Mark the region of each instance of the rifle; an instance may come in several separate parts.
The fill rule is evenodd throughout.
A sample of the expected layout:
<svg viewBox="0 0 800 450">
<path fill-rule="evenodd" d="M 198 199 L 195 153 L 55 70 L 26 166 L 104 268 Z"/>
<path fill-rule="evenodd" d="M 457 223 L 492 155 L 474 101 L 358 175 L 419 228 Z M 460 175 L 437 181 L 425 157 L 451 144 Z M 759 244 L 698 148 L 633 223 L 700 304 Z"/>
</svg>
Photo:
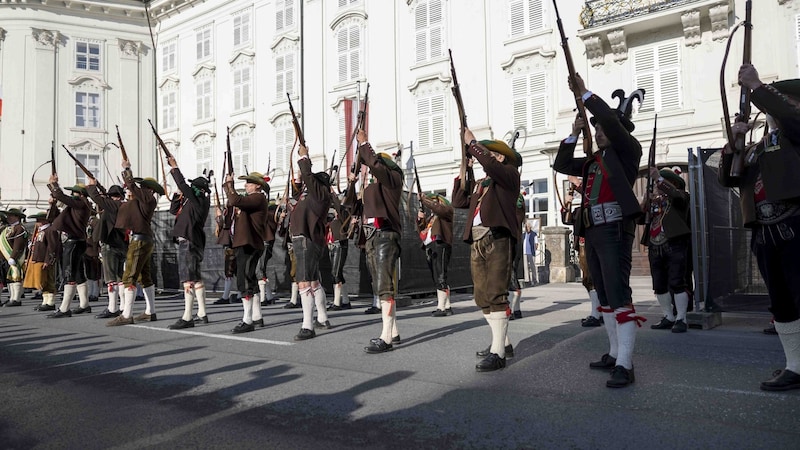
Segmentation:
<svg viewBox="0 0 800 450">
<path fill-rule="evenodd" d="M 357 203 L 359 196 L 356 195 L 355 188 L 356 179 L 361 171 L 361 160 L 358 155 L 358 148 L 353 149 L 354 155 L 353 164 L 351 168 L 354 179 L 353 181 L 348 180 L 345 196 L 342 202 L 347 207 L 342 219 L 343 227 L 348 229 L 342 231 L 347 235 L 348 239 L 352 238 L 357 228 L 352 225 L 352 219 L 355 218 L 360 222 L 360 210 L 363 208 L 357 208 Z M 366 122 L 368 104 L 369 88 L 370 86 L 368 82 L 364 97 L 361 101 L 357 119 L 351 139 L 348 143 L 348 151 L 343 155 L 342 160 L 352 147 L 352 143 L 356 138 L 357 131 L 364 129 Z M 362 178 L 360 189 L 360 197 L 363 198 L 363 191 L 366 184 L 366 180 Z"/>
<path fill-rule="evenodd" d="M 298 141 L 301 146 L 306 147 L 306 143 L 304 137 L 303 132 L 292 105 L 290 94 L 287 91 L 287 96 L 289 107 L 292 117 L 292 121 L 293 125 L 296 135 Z"/>
<path fill-rule="evenodd" d="M 121 152 L 122 158 L 125 161 L 129 161 L 129 159 L 124 147 L 122 139 L 120 134 L 118 125 L 115 125 L 119 145 L 118 146 Z"/>
<path fill-rule="evenodd" d="M 566 61 L 569 77 L 572 85 L 576 86 L 576 70 L 569 47 L 568 42 L 559 13 L 556 0 L 553 0 L 554 10 L 556 15 L 558 27 L 561 39 L 561 44 Z M 586 120 L 582 131 L 583 135 L 583 150 L 587 157 L 592 157 L 592 136 L 589 122 L 587 118 L 583 101 L 580 95 L 576 93 L 575 98 L 576 106 L 579 116 Z"/>
<path fill-rule="evenodd" d="M 66 151 L 68 155 L 74 162 L 84 173 L 88 178 L 97 180 L 96 179 L 92 172 L 73 155 L 66 146 L 62 144 L 62 148 Z M 98 191 L 105 195 L 106 191 L 104 187 L 99 183 L 96 183 Z"/>
<path fill-rule="evenodd" d="M 731 165 L 730 172 L 730 177 L 740 177 L 742 171 L 746 154 L 745 141 L 745 135 L 734 136 L 731 125 L 728 119 L 730 116 L 728 108 L 724 77 L 725 66 L 729 52 L 733 34 L 741 25 L 745 25 L 745 33 L 743 45 L 743 64 L 751 64 L 752 32 L 752 0 L 745 1 L 745 21 L 739 24 L 731 31 L 723 60 L 720 78 L 721 98 L 722 98 L 723 110 L 726 120 L 726 132 L 729 143 L 733 145 L 733 150 L 734 154 Z M 739 98 L 739 111 L 736 115 L 735 122 L 749 123 L 751 112 L 750 98 L 751 90 L 742 85 Z"/>
<path fill-rule="evenodd" d="M 417 168 L 416 161 L 413 154 L 413 141 L 411 141 L 409 150 L 410 156 L 413 166 L 415 182 L 418 195 L 419 205 L 419 212 L 425 212 L 422 205 L 421 198 L 423 194 Z"/>
<path fill-rule="evenodd" d="M 54 141 L 51 141 L 51 174 L 56 176 L 57 172 L 56 166 L 55 151 L 55 145 Z"/>
<path fill-rule="evenodd" d="M 159 135 L 151 120 L 149 119 L 148 118 L 148 123 L 149 123 L 154 134 L 157 140 L 157 142 L 159 146 L 164 153 L 164 155 L 168 158 L 173 158 L 173 156 Z"/>
<path fill-rule="evenodd" d="M 336 169 L 335 175 L 337 184 L 336 186 L 337 190 L 341 193 L 339 189 L 339 170 L 343 167 L 346 156 L 350 154 L 359 127 L 365 125 L 361 122 L 362 116 L 362 103 L 360 91 L 360 80 L 357 83 L 357 96 L 359 103 L 359 112 L 357 118 L 357 122 L 354 127 L 353 131 L 350 136 L 350 140 L 346 144 L 346 148 L 341 157 Z M 364 116 L 366 113 L 366 105 L 368 101 L 368 96 L 369 84 L 367 84 L 367 88 L 363 102 L 363 106 Z M 357 150 L 354 156 L 354 160 L 357 159 Z"/>
<path fill-rule="evenodd" d="M 648 161 L 647 188 L 645 194 L 645 217 L 644 228 L 640 243 L 640 244 L 644 246 L 648 245 L 650 236 L 650 230 L 652 221 L 653 209 L 652 201 L 650 197 L 654 190 L 655 180 L 653 179 L 649 169 L 656 166 L 656 143 L 657 121 L 657 115 L 655 115 L 654 120 L 653 136 L 649 150 Z"/>
<path fill-rule="evenodd" d="M 451 88 L 457 107 L 460 123 L 461 162 L 459 175 L 460 177 L 460 186 L 462 190 L 466 189 L 467 178 L 468 174 L 467 165 L 467 159 L 471 157 L 467 150 L 467 144 L 464 140 L 464 134 L 467 127 L 467 117 L 465 111 L 462 97 L 452 56 L 452 51 L 448 48 L 452 80 L 453 84 Z"/>
<path fill-rule="evenodd" d="M 328 175 L 332 179 L 334 171 L 338 171 L 338 166 L 332 162 L 336 161 L 335 160 L 336 154 L 336 150 L 335 148 L 332 156 L 331 159 L 331 165 L 328 170 Z"/>
<path fill-rule="evenodd" d="M 226 145 L 227 150 L 225 151 L 227 166 L 227 175 L 234 175 L 233 165 L 232 154 L 230 142 L 230 128 L 227 126 Z M 223 170 L 224 173 L 224 167 Z"/>
<path fill-rule="evenodd" d="M 516 150 L 515 148 L 515 144 L 520 135 L 519 131 L 515 131 L 513 136 L 512 137 L 510 145 L 510 147 L 512 150 Z"/>
</svg>

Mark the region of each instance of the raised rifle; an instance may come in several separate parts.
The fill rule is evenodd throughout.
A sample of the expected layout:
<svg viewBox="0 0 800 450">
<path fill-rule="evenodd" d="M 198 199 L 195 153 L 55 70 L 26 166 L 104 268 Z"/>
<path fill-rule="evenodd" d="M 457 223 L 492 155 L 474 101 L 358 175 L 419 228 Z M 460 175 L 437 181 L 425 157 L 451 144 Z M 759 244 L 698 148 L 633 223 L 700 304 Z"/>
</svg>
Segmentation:
<svg viewBox="0 0 800 450">
<path fill-rule="evenodd" d="M 413 166 L 415 183 L 418 195 L 419 207 L 419 212 L 424 212 L 424 208 L 423 208 L 421 199 L 423 195 L 423 191 L 422 191 L 415 158 L 413 154 L 413 141 L 411 141 L 409 151 L 410 156 L 409 158 L 412 162 Z"/>
<path fill-rule="evenodd" d="M 158 144 L 161 149 L 164 153 L 167 158 L 173 158 L 173 156 L 164 142 L 161 138 L 154 125 L 150 119 L 147 119 L 155 136 Z"/>
<path fill-rule="evenodd" d="M 342 231 L 348 238 L 352 238 L 357 228 L 352 223 L 355 217 L 356 222 L 360 222 L 361 210 L 358 206 L 358 197 L 363 198 L 363 191 L 366 184 L 366 180 L 362 179 L 360 189 L 361 196 L 357 196 L 355 188 L 356 181 L 361 171 L 361 160 L 358 154 L 358 147 L 353 149 L 353 163 L 351 168 L 351 172 L 354 177 L 352 181 L 348 178 L 347 186 L 342 204 L 346 207 L 342 219 Z M 360 106 L 357 119 L 351 139 L 348 143 L 348 149 L 342 158 L 342 163 L 345 155 L 349 153 L 358 131 L 364 129 L 366 124 L 369 90 L 370 85 L 367 83 L 365 94 Z"/>
<path fill-rule="evenodd" d="M 728 107 L 724 75 L 733 35 L 740 25 L 745 25 L 745 33 L 743 45 L 743 64 L 751 64 L 752 32 L 752 0 L 746 0 L 745 5 L 745 21 L 735 26 L 729 36 L 721 68 L 720 79 L 721 96 L 726 126 L 726 132 L 729 144 L 733 146 L 733 157 L 730 170 L 730 177 L 741 177 L 746 151 L 744 134 L 734 136 L 729 119 L 730 115 Z M 736 115 L 735 122 L 749 123 L 751 112 L 750 98 L 751 90 L 742 85 L 739 98 L 739 111 Z"/>
<path fill-rule="evenodd" d="M 127 154 L 120 134 L 118 125 L 115 125 L 116 129 L 116 132 L 119 145 L 118 146 L 121 152 L 122 158 L 125 161 L 129 161 L 128 155 Z"/>
<path fill-rule="evenodd" d="M 303 131 L 295 113 L 291 100 L 290 94 L 287 91 L 287 97 L 289 105 L 290 112 L 292 117 L 292 121 L 296 136 L 298 141 L 301 146 L 305 147 L 306 143 L 304 138 Z"/>
<path fill-rule="evenodd" d="M 51 167 L 51 174 L 56 176 L 57 172 L 56 166 L 55 151 L 55 145 L 54 141 L 51 141 L 51 161 L 50 159 Z"/>
<path fill-rule="evenodd" d="M 515 131 L 510 143 L 510 147 L 512 150 L 516 150 L 515 145 L 516 142 L 520 135 L 519 131 Z"/>
<path fill-rule="evenodd" d="M 643 234 L 640 241 L 641 245 L 648 245 L 653 213 L 653 207 L 651 197 L 655 187 L 655 181 L 652 176 L 649 169 L 655 167 L 656 167 L 656 144 L 657 122 L 657 114 L 654 118 L 654 122 L 653 135 L 649 151 L 648 160 L 647 187 L 645 194 L 645 199 L 644 203 L 645 207 L 645 214 Z"/>
<path fill-rule="evenodd" d="M 74 156 L 66 146 L 62 144 L 62 147 L 78 167 L 88 178 L 92 179 L 96 179 L 93 173 L 78 159 Z M 97 183 L 97 188 L 102 194 L 106 194 L 105 188 L 101 184 Z"/>
<path fill-rule="evenodd" d="M 227 149 L 225 153 L 226 157 L 227 169 L 227 175 L 233 175 L 234 173 L 232 154 L 230 140 L 230 129 L 228 126 L 226 129 L 226 149 Z"/>
<path fill-rule="evenodd" d="M 448 48 L 452 80 L 453 85 L 451 89 L 456 103 L 460 122 L 461 161 L 459 174 L 460 178 L 460 188 L 465 191 L 467 184 L 467 177 L 472 174 L 468 170 L 468 160 L 471 156 L 467 151 L 467 144 L 464 139 L 464 134 L 467 127 L 467 118 L 459 85 L 457 75 L 452 56 L 452 51 Z"/>
<path fill-rule="evenodd" d="M 556 0 L 553 0 L 554 9 L 557 20 L 557 26 L 559 30 L 563 52 L 566 60 L 568 75 L 573 86 L 576 86 L 576 70 L 561 19 L 559 14 Z M 576 93 L 575 96 L 576 109 L 585 122 L 582 132 L 583 136 L 583 150 L 587 157 L 592 157 L 592 136 L 589 122 L 585 111 L 585 107 L 581 95 Z"/>
<path fill-rule="evenodd" d="M 332 179 L 334 172 L 338 171 L 338 165 L 334 164 L 335 159 L 337 150 L 335 148 L 332 156 L 331 159 L 331 165 L 328 169 L 328 174 L 331 179 Z"/>
<path fill-rule="evenodd" d="M 366 110 L 368 99 L 369 83 L 367 87 L 363 102 L 361 98 L 360 81 L 357 84 L 357 96 L 359 103 L 359 111 L 356 123 L 350 136 L 350 138 L 346 144 L 346 148 L 341 157 L 339 163 L 336 167 L 335 173 L 336 183 L 336 189 L 341 193 L 339 189 L 339 170 L 343 167 L 345 167 L 345 159 L 350 153 L 353 148 L 353 143 L 356 139 L 357 131 L 364 126 L 362 118 L 366 119 Z M 356 147 L 353 154 L 354 162 L 358 157 L 358 152 Z"/>
</svg>

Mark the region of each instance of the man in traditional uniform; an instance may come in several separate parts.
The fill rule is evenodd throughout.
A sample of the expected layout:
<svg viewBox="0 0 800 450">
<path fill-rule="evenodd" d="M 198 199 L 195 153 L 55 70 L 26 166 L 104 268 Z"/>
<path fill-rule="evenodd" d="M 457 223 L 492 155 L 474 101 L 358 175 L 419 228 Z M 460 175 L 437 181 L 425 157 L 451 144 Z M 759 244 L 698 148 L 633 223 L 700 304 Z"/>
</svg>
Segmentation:
<svg viewBox="0 0 800 450">
<path fill-rule="evenodd" d="M 291 212 L 289 230 L 292 237 L 292 246 L 296 260 L 296 273 L 295 278 L 298 284 L 298 290 L 303 312 L 303 322 L 300 332 L 293 338 L 297 341 L 315 338 L 315 328 L 331 329 L 326 310 L 326 296 L 319 277 L 319 264 L 325 243 L 325 223 L 331 202 L 330 187 L 330 178 L 326 172 L 312 173 L 308 149 L 301 144 L 298 151 L 299 158 L 298 162 L 305 191 L 301 195 Z M 317 309 L 317 319 L 313 320 L 313 309 Z"/>
<path fill-rule="evenodd" d="M 274 201 L 269 201 L 266 217 L 264 244 L 264 249 L 259 259 L 257 267 L 257 273 L 259 292 L 260 305 L 265 306 L 274 303 L 268 270 L 268 261 L 272 258 L 278 223 L 277 225 L 276 216 L 277 206 Z M 263 317 L 260 321 L 260 325 L 263 326 Z"/>
<path fill-rule="evenodd" d="M 490 349 L 476 354 L 484 357 L 476 366 L 476 371 L 485 372 L 501 369 L 506 366 L 506 357 L 513 353 L 513 348 L 507 338 L 508 317 L 511 313 L 508 300 L 508 288 L 512 267 L 512 247 L 517 243 L 515 230 L 521 226 L 518 222 L 516 210 L 517 199 L 520 191 L 520 176 L 517 168 L 521 161 L 520 156 L 501 140 L 486 140 L 478 142 L 470 129 L 464 129 L 464 141 L 469 143 L 467 151 L 472 157 L 468 161 L 470 173 L 476 158 L 482 166 L 487 177 L 476 182 L 469 178 L 462 191 L 460 178 L 456 178 L 453 189 L 453 204 L 455 208 L 468 209 L 472 221 L 468 219 L 462 239 L 471 246 L 470 265 L 474 288 L 474 298 L 492 332 Z"/>
<path fill-rule="evenodd" d="M 403 186 L 402 171 L 390 155 L 384 153 L 376 154 L 367 140 L 367 133 L 363 130 L 359 130 L 356 137 L 358 144 L 358 156 L 368 168 L 371 175 L 377 181 L 366 186 L 363 195 L 363 213 L 364 223 L 363 227 L 366 238 L 365 248 L 368 268 L 372 277 L 373 292 L 379 297 L 382 320 L 382 331 L 379 337 L 371 340 L 369 346 L 365 347 L 366 353 L 381 353 L 392 350 L 394 336 L 399 342 L 399 334 L 397 330 L 395 294 L 397 290 L 395 273 L 401 248 L 400 243 L 402 228 L 402 221 L 400 213 L 400 201 Z"/>
<path fill-rule="evenodd" d="M 349 215 L 345 213 L 345 208 L 342 204 L 339 198 L 331 193 L 332 206 L 329 210 L 327 221 L 326 241 L 331 265 L 331 273 L 333 280 L 333 286 L 334 292 L 332 304 L 328 308 L 329 310 L 338 311 L 352 308 L 347 291 L 345 289 L 344 267 L 346 262 L 349 248 L 349 240 L 345 232 L 346 228 L 343 219 L 346 220 Z"/>
<path fill-rule="evenodd" d="M 115 227 L 117 217 L 125 195 L 124 189 L 120 186 L 112 185 L 105 194 L 95 178 L 88 179 L 87 191 L 88 195 L 101 210 L 98 239 L 101 244 L 103 272 L 108 294 L 108 305 L 105 310 L 94 317 L 101 319 L 110 319 L 119 316 L 123 300 L 124 285 L 121 283 L 128 245 L 124 231 Z"/>
<path fill-rule="evenodd" d="M 97 216 L 96 212 L 92 209 L 87 228 L 87 247 L 83 259 L 84 269 L 87 281 L 87 290 L 89 302 L 95 302 L 99 300 L 99 286 L 102 268 L 100 256 L 100 221 Z M 88 195 L 88 187 L 87 189 L 87 197 Z"/>
<path fill-rule="evenodd" d="M 86 239 L 87 235 L 86 230 L 91 210 L 87 197 L 85 186 L 78 184 L 66 190 L 72 191 L 72 196 L 65 195 L 58 184 L 58 174 L 52 174 L 48 186 L 51 191 L 51 195 L 66 206 L 52 222 L 52 227 L 67 238 L 63 242 L 61 268 L 64 282 L 62 302 L 59 309 L 46 317 L 53 318 L 70 317 L 74 314 L 91 312 L 88 296 L 88 288 L 84 265 L 82 259 L 87 247 Z M 70 311 L 70 303 L 77 290 L 80 302 L 79 307 Z"/>
<path fill-rule="evenodd" d="M 417 228 L 421 238 L 423 251 L 425 251 L 427 264 L 432 275 L 437 295 L 437 307 L 431 314 L 435 317 L 442 317 L 453 314 L 450 302 L 450 290 L 447 277 L 450 258 L 452 251 L 453 227 L 454 209 L 450 202 L 442 196 L 437 194 L 420 195 L 421 210 L 417 214 Z M 431 213 L 426 216 L 424 208 Z"/>
<path fill-rule="evenodd" d="M 48 212 L 41 212 L 28 217 L 37 221 L 31 241 L 31 253 L 25 277 L 24 287 L 41 290 L 42 294 L 42 303 L 33 308 L 37 311 L 55 311 L 54 295 L 56 291 L 56 271 L 57 263 L 61 255 L 61 241 L 60 234 L 52 228 L 50 217 L 57 216 L 57 209 L 55 199 L 51 198 L 51 205 Z"/>
<path fill-rule="evenodd" d="M 204 228 L 210 207 L 210 192 L 208 179 L 202 176 L 190 180 L 188 185 L 181 172 L 174 157 L 170 156 L 166 161 L 171 168 L 170 172 L 181 194 L 175 193 L 171 200 L 170 213 L 176 216 L 175 223 L 171 234 L 178 246 L 178 254 L 179 278 L 183 284 L 185 305 L 183 316 L 168 328 L 172 329 L 181 329 L 194 327 L 194 321 L 192 315 L 193 304 L 196 298 L 198 309 L 197 317 L 204 323 L 208 323 L 208 318 L 206 312 L 205 288 L 201 272 L 206 240 Z"/>
<path fill-rule="evenodd" d="M 768 133 L 763 140 L 747 150 L 742 172 L 737 176 L 731 176 L 730 169 L 734 156 L 731 149 L 734 144 L 729 142 L 724 151 L 719 176 L 723 186 L 739 186 L 744 227 L 751 228 L 751 247 L 768 290 L 775 327 L 781 341 L 786 359 L 786 368 L 775 372 L 772 379 L 762 382 L 759 388 L 769 391 L 800 389 L 800 276 L 800 195 L 800 183 L 796 182 L 800 170 L 800 79 L 784 80 L 767 85 L 762 82 L 755 67 L 745 63 L 739 69 L 739 83 L 752 91 L 751 102 L 767 114 Z M 748 131 L 747 124 L 737 122 L 733 127 L 734 134 L 741 135 Z"/>
<path fill-rule="evenodd" d="M 653 193 L 649 195 L 649 203 L 651 218 L 649 233 L 645 237 L 647 245 L 654 292 L 664 316 L 658 324 L 651 325 L 651 329 L 670 329 L 675 333 L 683 333 L 687 331 L 686 314 L 689 303 L 686 281 L 686 268 L 689 255 L 691 232 L 688 219 L 689 207 L 689 195 L 685 190 L 685 181 L 672 170 L 652 167 L 649 175 L 655 180 Z M 678 317 L 673 314 L 673 298 Z"/>
<path fill-rule="evenodd" d="M 157 203 L 157 195 L 164 195 L 166 190 L 153 178 L 134 178 L 130 169 L 131 165 L 129 161 L 123 160 L 122 164 L 123 170 L 122 177 L 126 187 L 131 194 L 131 198 L 120 206 L 117 217 L 116 228 L 126 230 L 129 236 L 129 242 L 122 282 L 124 286 L 124 304 L 122 313 L 105 325 L 110 326 L 118 326 L 132 324 L 136 321 L 156 321 L 157 317 L 155 309 L 155 288 L 151 275 L 151 259 L 154 248 L 154 236 L 151 225 L 152 219 Z M 136 296 L 137 282 L 141 283 L 146 305 L 145 311 L 134 319 L 133 314 L 133 304 Z"/>
<path fill-rule="evenodd" d="M 9 300 L 2 302 L 2 306 L 7 307 L 21 306 L 21 297 L 23 288 L 25 255 L 28 242 L 28 234 L 22 224 L 25 215 L 21 209 L 13 208 L 5 211 L 8 223 L 0 235 L 0 250 L 8 265 L 8 271 L 6 275 L 7 284 L 9 292 Z"/>
<path fill-rule="evenodd" d="M 226 176 L 224 187 L 227 197 L 227 208 L 238 208 L 232 227 L 232 247 L 236 254 L 237 273 L 236 277 L 239 291 L 242 295 L 243 312 L 243 320 L 232 330 L 234 334 L 244 333 L 254 331 L 254 307 L 259 310 L 255 313 L 260 315 L 260 301 L 254 297 L 254 292 L 258 288 L 256 276 L 256 267 L 263 250 L 268 203 L 266 195 L 262 190 L 266 190 L 268 196 L 269 186 L 261 173 L 253 172 L 248 175 L 237 177 L 241 180 L 245 180 L 245 195 L 239 195 L 234 186 L 234 181 L 231 173 Z"/>
<path fill-rule="evenodd" d="M 215 217 L 217 225 L 217 244 L 222 245 L 223 249 L 224 261 L 223 272 L 224 276 L 223 293 L 221 297 L 213 303 L 214 305 L 236 303 L 240 302 L 236 291 L 231 291 L 233 278 L 237 274 L 236 258 L 236 254 L 232 246 L 232 237 L 231 228 L 234 218 L 235 208 L 226 206 L 216 206 Z"/>
<path fill-rule="evenodd" d="M 509 315 L 509 320 L 522 319 L 521 306 L 521 285 L 517 276 L 519 264 L 521 261 L 524 250 L 523 236 L 521 224 L 525 223 L 526 212 L 524 195 L 521 192 L 518 196 L 516 204 L 516 217 L 519 225 L 515 230 L 515 240 L 516 244 L 512 247 L 512 262 L 511 275 L 509 285 L 510 302 L 511 315 Z M 526 222 L 526 229 L 530 226 Z"/>
<path fill-rule="evenodd" d="M 578 137 L 585 124 L 584 118 L 578 117 L 573 124 L 572 134 L 561 142 L 554 164 L 554 170 L 564 174 L 583 177 L 585 187 L 581 214 L 585 231 L 585 245 L 588 263 L 601 305 L 609 341 L 609 352 L 603 355 L 600 361 L 590 363 L 591 368 L 611 371 L 611 377 L 606 383 L 607 387 L 618 388 L 627 386 L 635 381 L 632 358 L 637 328 L 645 319 L 635 313 L 630 285 L 630 277 L 635 221 L 643 212 L 632 188 L 637 176 L 642 152 L 641 144 L 631 134 L 635 127 L 629 118 L 632 105 L 629 98 L 618 111 L 613 110 L 601 99 L 587 90 L 581 77 L 576 75 L 576 83 L 569 86 L 577 97 L 581 97 L 587 110 L 593 114 L 591 122 L 595 127 L 595 142 L 600 149 L 590 157 L 573 157 Z"/>
</svg>

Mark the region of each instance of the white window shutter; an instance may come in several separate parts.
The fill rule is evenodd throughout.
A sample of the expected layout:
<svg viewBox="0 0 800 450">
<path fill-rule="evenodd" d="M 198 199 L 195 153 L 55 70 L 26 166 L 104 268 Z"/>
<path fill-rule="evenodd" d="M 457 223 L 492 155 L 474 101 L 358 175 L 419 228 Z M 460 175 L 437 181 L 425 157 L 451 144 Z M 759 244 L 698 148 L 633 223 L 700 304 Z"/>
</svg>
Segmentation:
<svg viewBox="0 0 800 450">
<path fill-rule="evenodd" d="M 417 6 L 415 12 L 415 40 L 416 62 L 419 62 L 427 60 L 428 39 L 427 29 L 428 23 L 428 3 L 420 2 Z"/>
<path fill-rule="evenodd" d="M 540 29 L 544 28 L 544 13 L 545 13 L 543 5 L 544 0 L 528 0 L 528 14 L 527 14 L 529 22 L 528 31 L 540 30 Z"/>
<path fill-rule="evenodd" d="M 350 47 L 352 50 L 350 56 L 351 57 L 349 79 L 355 79 L 360 77 L 361 73 L 360 67 L 361 51 L 360 26 L 353 26 L 350 30 Z"/>
<path fill-rule="evenodd" d="M 445 124 L 445 98 L 442 94 L 431 98 L 431 145 L 434 147 L 439 147 L 444 145 L 446 141 L 445 138 L 446 133 Z"/>
<path fill-rule="evenodd" d="M 346 29 L 342 29 L 337 36 L 337 46 L 339 62 L 338 60 L 339 82 L 348 81 L 348 33 Z"/>
<path fill-rule="evenodd" d="M 440 0 L 431 0 L 429 4 L 429 26 L 430 30 L 429 37 L 429 55 L 430 59 L 437 58 L 443 55 L 444 39 L 444 19 L 443 2 Z"/>
<path fill-rule="evenodd" d="M 660 110 L 680 109 L 682 107 L 681 96 L 680 75 L 679 70 L 676 68 L 669 70 L 660 72 L 660 90 L 659 94 L 660 102 Z"/>
<path fill-rule="evenodd" d="M 196 119 L 199 120 L 203 118 L 203 92 L 202 83 L 198 83 L 196 87 Z"/>
<path fill-rule="evenodd" d="M 431 145 L 430 122 L 431 109 L 430 98 L 419 98 L 417 102 L 418 130 L 418 139 L 420 148 L 429 148 Z"/>
<path fill-rule="evenodd" d="M 284 77 L 285 91 L 291 94 L 295 93 L 294 92 L 294 53 L 290 53 L 285 56 L 285 73 Z"/>
<path fill-rule="evenodd" d="M 242 75 L 242 107 L 247 108 L 251 106 L 250 96 L 251 84 L 251 67 L 244 67 Z"/>
<path fill-rule="evenodd" d="M 512 0 L 509 4 L 509 10 L 510 36 L 513 37 L 525 34 L 525 13 L 523 4 L 523 0 Z"/>
<path fill-rule="evenodd" d="M 520 76 L 512 79 L 512 91 L 513 113 L 513 122 L 515 128 L 528 126 L 528 85 L 526 76 Z"/>
<path fill-rule="evenodd" d="M 547 128 L 548 124 L 549 111 L 547 99 L 547 78 L 544 72 L 533 73 L 529 76 L 530 108 L 530 119 L 529 130 L 543 129 Z"/>
<path fill-rule="evenodd" d="M 286 28 L 294 26 L 294 0 L 286 0 L 284 22 Z"/>
<path fill-rule="evenodd" d="M 634 87 L 637 89 L 645 89 L 645 100 L 639 108 L 639 112 L 652 112 L 656 110 L 657 93 L 655 91 L 654 77 L 653 73 L 645 73 L 641 74 L 637 74 L 634 81 Z"/>
<path fill-rule="evenodd" d="M 276 31 L 280 31 L 283 30 L 284 26 L 285 19 L 284 18 L 285 11 L 281 8 L 280 4 L 276 4 L 275 21 L 275 25 Z"/>
</svg>

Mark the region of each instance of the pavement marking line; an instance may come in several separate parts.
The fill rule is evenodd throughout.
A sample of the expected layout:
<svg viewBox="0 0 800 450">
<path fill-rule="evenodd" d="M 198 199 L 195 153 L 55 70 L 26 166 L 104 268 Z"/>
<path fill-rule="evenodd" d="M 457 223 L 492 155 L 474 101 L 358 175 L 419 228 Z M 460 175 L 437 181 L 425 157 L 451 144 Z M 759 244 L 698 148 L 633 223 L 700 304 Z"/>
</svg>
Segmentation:
<svg viewBox="0 0 800 450">
<path fill-rule="evenodd" d="M 262 343 L 285 346 L 291 346 L 295 344 L 288 342 L 251 338 L 236 336 L 222 335 L 207 333 L 193 331 L 175 330 L 139 325 L 129 325 L 128 327 L 154 330 L 166 332 L 191 335 L 215 338 L 220 339 L 234 340 L 247 342 Z"/>
<path fill-rule="evenodd" d="M 773 398 L 777 398 L 774 392 L 748 391 L 744 390 L 730 389 L 719 388 L 705 387 L 700 387 L 688 385 L 680 384 L 673 384 L 671 385 L 679 388 L 683 388 L 706 391 L 723 393 L 730 394 L 740 394 L 754 396 Z"/>
</svg>

